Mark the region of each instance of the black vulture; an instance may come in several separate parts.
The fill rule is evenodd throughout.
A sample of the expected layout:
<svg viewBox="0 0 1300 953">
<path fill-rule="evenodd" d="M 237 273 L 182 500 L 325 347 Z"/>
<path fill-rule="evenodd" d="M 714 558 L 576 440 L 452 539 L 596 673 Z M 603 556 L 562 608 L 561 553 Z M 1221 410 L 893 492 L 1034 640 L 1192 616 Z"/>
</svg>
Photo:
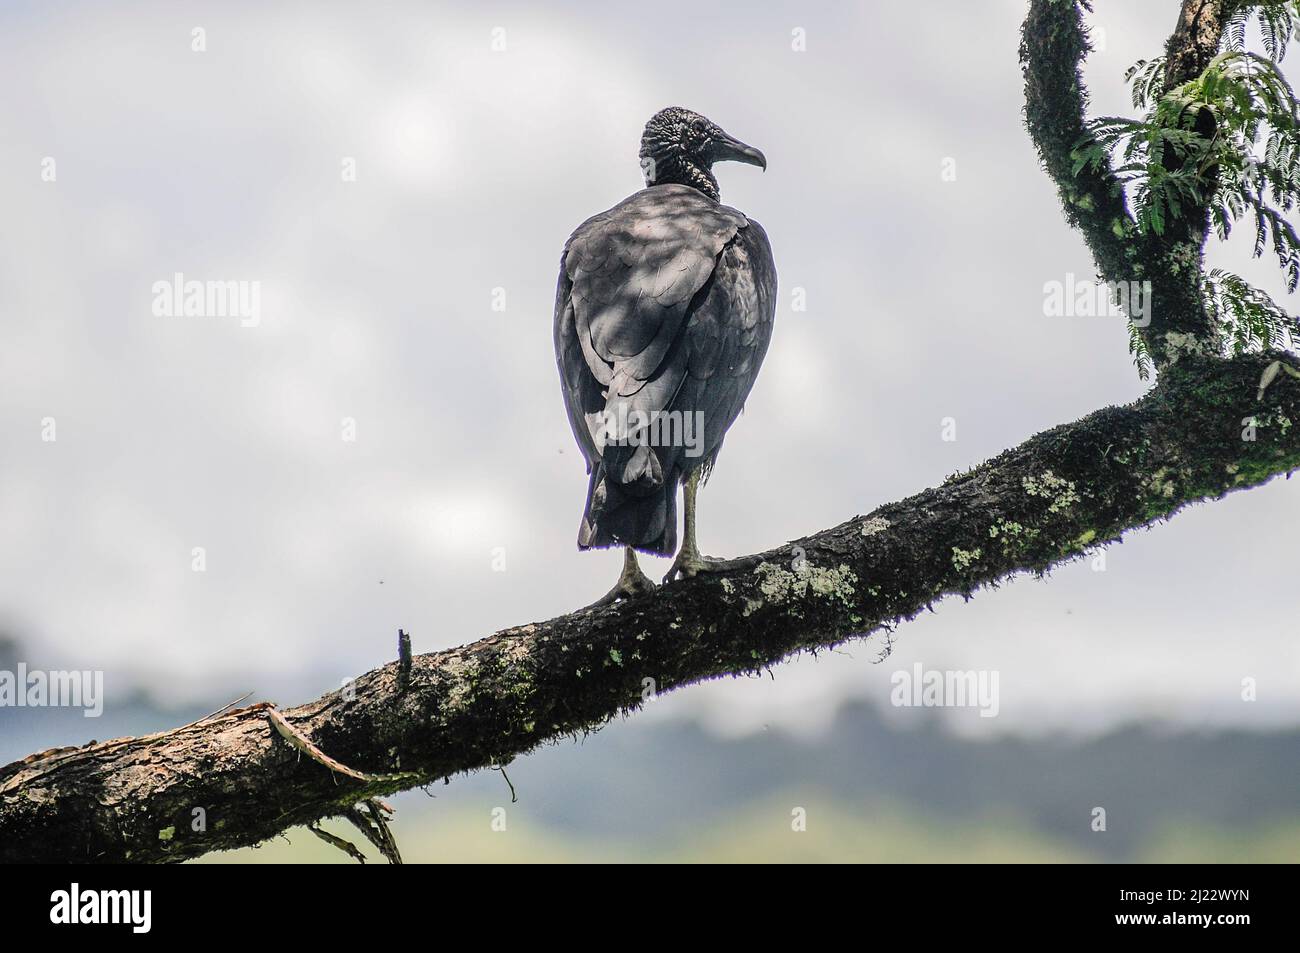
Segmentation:
<svg viewBox="0 0 1300 953">
<path fill-rule="evenodd" d="M 677 542 L 676 498 L 678 486 L 684 484 L 684 541 L 664 581 L 720 567 L 722 562 L 701 557 L 695 539 L 696 492 L 714 465 L 726 431 L 738 416 L 756 378 L 771 337 L 776 299 L 776 272 L 769 241 L 761 225 L 722 203 L 711 165 L 728 159 L 766 168 L 764 153 L 735 139 L 705 117 L 678 106 L 655 113 L 646 126 L 639 149 L 647 187 L 580 225 L 567 241 L 561 260 L 554 319 L 555 348 L 570 424 L 588 465 L 589 485 L 578 536 L 579 549 L 625 546 L 624 567 L 617 585 L 597 605 L 654 589 L 637 564 L 635 550 L 672 556 Z"/>
</svg>

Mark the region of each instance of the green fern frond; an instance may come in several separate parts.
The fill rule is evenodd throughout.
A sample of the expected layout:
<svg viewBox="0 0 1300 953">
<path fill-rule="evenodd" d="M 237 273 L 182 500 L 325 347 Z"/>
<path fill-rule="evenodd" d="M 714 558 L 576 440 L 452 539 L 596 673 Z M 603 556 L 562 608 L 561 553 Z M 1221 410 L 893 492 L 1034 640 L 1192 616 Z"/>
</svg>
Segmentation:
<svg viewBox="0 0 1300 953">
<path fill-rule="evenodd" d="M 1139 379 L 1145 381 L 1149 379 L 1150 372 L 1152 365 L 1152 360 L 1144 339 L 1139 328 L 1130 322 L 1128 326 L 1129 340 L 1129 349 L 1138 373 Z"/>
<path fill-rule="evenodd" d="M 1077 155 L 1076 169 L 1108 159 L 1118 162 L 1123 180 L 1137 184 L 1136 215 L 1140 228 L 1161 234 L 1169 220 L 1179 216 L 1188 198 L 1199 208 L 1212 187 L 1216 232 L 1226 235 L 1234 221 L 1261 208 L 1288 211 L 1300 201 L 1300 107 L 1293 89 L 1274 63 L 1249 51 L 1230 49 L 1216 56 L 1200 76 L 1158 96 L 1141 120 L 1107 116 L 1093 121 Z M 1147 90 L 1162 81 L 1163 71 L 1144 61 L 1129 69 L 1136 102 L 1148 102 Z M 1203 110 L 1214 117 L 1212 137 L 1198 132 L 1197 121 Z M 1291 35 L 1277 26 L 1275 50 Z M 1263 139 L 1262 157 L 1254 154 Z M 1285 268 L 1286 254 L 1278 258 Z M 1263 220 L 1275 217 L 1265 211 Z"/>
<path fill-rule="evenodd" d="M 1210 224 L 1219 240 L 1227 240 L 1237 222 L 1251 220 L 1255 228 L 1254 256 L 1270 252 L 1283 272 L 1289 293 L 1300 287 L 1300 235 L 1285 215 L 1300 205 L 1300 101 L 1277 64 L 1300 28 L 1300 0 L 1272 0 L 1239 8 L 1226 24 L 1223 47 L 1200 75 L 1176 87 L 1167 89 L 1164 57 L 1138 61 L 1125 72 L 1135 109 L 1143 111 L 1142 118 L 1104 117 L 1092 121 L 1076 148 L 1074 172 L 1110 164 L 1117 179 L 1129 189 L 1138 230 L 1160 236 L 1188 209 L 1208 209 Z M 1215 268 L 1203 280 L 1203 297 L 1225 353 L 1266 347 L 1289 347 L 1299 339 L 1296 319 L 1278 306 L 1269 296 L 1230 272 Z M 1145 380 L 1151 363 L 1140 330 L 1130 325 L 1130 347 L 1140 374 Z M 1251 20 L 1257 23 L 1264 56 L 1246 49 Z"/>
<path fill-rule="evenodd" d="M 1283 309 L 1267 294 L 1232 272 L 1217 268 L 1206 274 L 1203 284 L 1203 294 L 1207 313 L 1216 327 L 1222 352 L 1237 355 L 1266 348 L 1290 348 L 1300 335 L 1300 323 Z"/>
</svg>

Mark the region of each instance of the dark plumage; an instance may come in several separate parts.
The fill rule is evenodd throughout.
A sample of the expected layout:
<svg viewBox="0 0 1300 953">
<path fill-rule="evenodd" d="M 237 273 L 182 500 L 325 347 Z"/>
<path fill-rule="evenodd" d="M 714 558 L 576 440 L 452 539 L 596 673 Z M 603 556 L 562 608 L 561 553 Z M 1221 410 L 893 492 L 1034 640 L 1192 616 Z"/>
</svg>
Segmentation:
<svg viewBox="0 0 1300 953">
<path fill-rule="evenodd" d="M 558 282 L 554 331 L 556 352 L 569 419 L 591 476 L 578 537 L 580 549 L 620 545 L 669 556 L 676 549 L 676 497 L 678 485 L 712 468 L 727 430 L 742 410 L 770 341 L 775 307 L 776 271 L 763 227 L 736 210 L 720 204 L 711 164 L 728 158 L 766 167 L 762 153 L 735 140 L 702 116 L 676 107 L 656 113 L 646 128 L 640 153 L 649 186 L 579 226 L 565 245 Z M 693 536 L 694 481 L 688 485 L 687 548 L 698 562 Z"/>
</svg>

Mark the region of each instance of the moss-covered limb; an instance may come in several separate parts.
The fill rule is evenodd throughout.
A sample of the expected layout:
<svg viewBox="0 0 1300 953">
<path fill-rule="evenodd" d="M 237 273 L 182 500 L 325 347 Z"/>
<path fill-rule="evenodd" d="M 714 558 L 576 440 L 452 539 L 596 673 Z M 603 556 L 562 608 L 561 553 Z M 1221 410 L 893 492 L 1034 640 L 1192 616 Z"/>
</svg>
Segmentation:
<svg viewBox="0 0 1300 953">
<path fill-rule="evenodd" d="M 776 549 L 739 560 L 728 572 L 680 581 L 633 601 L 505 630 L 469 645 L 413 659 L 404 688 L 397 660 L 360 677 L 353 686 L 282 714 L 327 756 L 376 779 L 367 782 L 332 772 L 317 759 L 302 755 L 270 723 L 264 706 L 253 706 L 159 735 L 49 752 L 0 769 L 0 861 L 174 861 L 265 840 L 288 827 L 341 813 L 360 800 L 507 761 L 545 741 L 584 731 L 640 706 L 648 696 L 712 677 L 756 672 L 798 651 L 829 646 L 911 617 L 945 594 L 966 593 L 1021 571 L 1039 572 L 1194 502 L 1258 484 L 1300 466 L 1300 379 L 1277 373 L 1259 397 L 1264 370 L 1283 355 L 1257 355 L 1221 362 L 1190 359 L 1169 372 L 1149 395 L 1131 406 L 1108 408 L 1044 433 L 933 489 Z M 194 830 L 201 808 L 206 829 Z"/>
<path fill-rule="evenodd" d="M 1084 165 L 1076 170 L 1081 147 L 1088 142 L 1087 115 L 1088 94 L 1080 74 L 1081 62 L 1090 49 L 1082 17 L 1081 4 L 1075 0 L 1032 0 L 1022 30 L 1020 57 L 1025 85 L 1025 121 L 1044 168 L 1058 188 L 1067 221 L 1082 232 L 1103 278 L 1116 282 L 1143 278 L 1135 273 L 1136 225 L 1126 205 L 1125 194 L 1108 160 Z"/>
<path fill-rule="evenodd" d="M 1150 321 L 1138 331 L 1157 368 L 1164 368 L 1189 355 L 1214 352 L 1214 331 L 1202 297 L 1203 252 L 1208 226 L 1208 197 L 1215 191 L 1211 182 L 1204 190 L 1206 202 L 1197 207 L 1187 200 L 1179 218 L 1170 221 L 1161 234 L 1139 232 L 1127 207 L 1123 191 L 1108 161 L 1077 167 L 1080 149 L 1089 142 L 1086 113 L 1087 94 L 1078 69 L 1089 48 L 1083 21 L 1081 0 L 1032 0 L 1022 31 L 1021 59 L 1025 79 L 1026 123 L 1049 177 L 1057 184 L 1068 221 L 1080 230 L 1092 252 L 1102 279 L 1115 282 L 1150 282 Z M 1168 80 L 1175 85 L 1197 77 L 1216 53 L 1237 0 L 1183 0 L 1177 24 L 1166 45 Z M 1208 138 L 1214 135 L 1213 116 L 1207 111 L 1197 119 L 1197 129 Z"/>
</svg>

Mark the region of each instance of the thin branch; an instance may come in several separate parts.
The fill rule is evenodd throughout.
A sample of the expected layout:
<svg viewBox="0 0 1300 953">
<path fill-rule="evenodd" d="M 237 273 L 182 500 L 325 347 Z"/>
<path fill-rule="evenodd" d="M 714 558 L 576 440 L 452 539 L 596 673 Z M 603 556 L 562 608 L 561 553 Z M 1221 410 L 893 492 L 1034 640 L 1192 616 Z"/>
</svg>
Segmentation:
<svg viewBox="0 0 1300 953">
<path fill-rule="evenodd" d="M 362 864 L 366 862 L 364 854 L 353 844 L 345 839 L 326 831 L 319 827 L 317 822 L 307 825 L 309 831 L 324 842 L 338 849 L 351 858 Z"/>
<path fill-rule="evenodd" d="M 1080 72 L 1082 61 L 1091 48 L 1083 22 L 1081 6 L 1074 0 L 1032 0 L 1022 31 L 1020 57 L 1025 84 L 1025 123 L 1048 175 L 1057 186 L 1068 222 L 1082 233 L 1104 279 L 1123 282 L 1132 278 L 1136 225 L 1128 209 L 1123 189 L 1108 159 L 1075 168 L 1082 148 L 1092 139 L 1087 126 L 1088 93 Z"/>
<path fill-rule="evenodd" d="M 332 771 L 362 782 L 371 783 L 384 780 L 402 780 L 413 779 L 399 773 L 391 774 L 368 774 L 351 768 L 326 754 L 318 747 L 301 731 L 295 727 L 277 710 L 272 706 L 268 706 L 265 710 L 268 719 L 280 735 L 295 748 Z M 400 671 L 399 667 L 399 690 L 401 687 Z"/>
<path fill-rule="evenodd" d="M 353 806 L 341 815 L 354 824 L 391 865 L 401 865 L 403 862 L 394 837 L 384 815 L 392 813 L 392 808 L 377 800 L 370 799 Z"/>
</svg>

